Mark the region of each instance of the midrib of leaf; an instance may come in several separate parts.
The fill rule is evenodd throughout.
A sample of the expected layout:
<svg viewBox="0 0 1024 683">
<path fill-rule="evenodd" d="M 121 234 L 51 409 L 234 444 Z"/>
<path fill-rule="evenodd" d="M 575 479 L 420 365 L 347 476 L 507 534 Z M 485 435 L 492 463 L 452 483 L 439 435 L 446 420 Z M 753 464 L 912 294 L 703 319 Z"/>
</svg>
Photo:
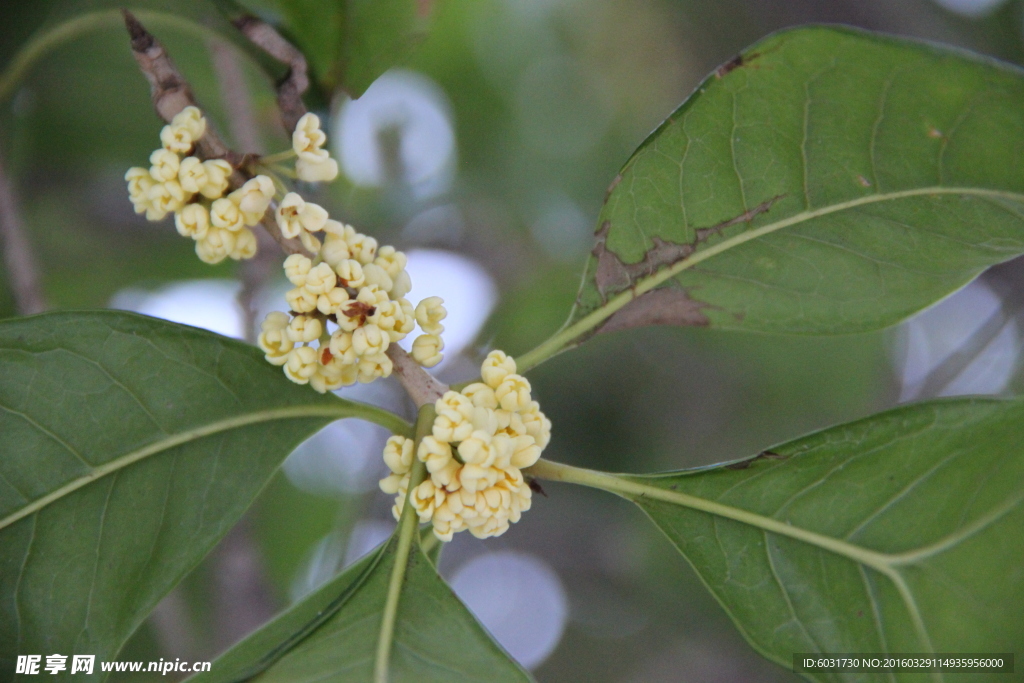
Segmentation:
<svg viewBox="0 0 1024 683">
<path fill-rule="evenodd" d="M 410 425 L 397 416 L 387 411 L 363 404 L 344 403 L 336 406 L 309 405 L 280 408 L 245 414 L 207 424 L 169 436 L 95 467 L 87 474 L 72 480 L 50 493 L 35 500 L 0 520 L 0 530 L 91 483 L 151 456 L 191 441 L 250 425 L 279 420 L 313 417 L 358 418 L 373 422 L 400 434 L 409 435 Z"/>
<path fill-rule="evenodd" d="M 828 215 L 872 204 L 922 196 L 951 195 L 970 196 L 1024 203 L 1024 194 L 982 188 L 930 186 L 920 188 L 868 195 L 851 200 L 800 212 L 786 218 L 743 232 L 700 250 L 673 264 L 636 281 L 633 285 L 610 299 L 603 305 L 572 324 L 568 324 L 547 340 L 532 350 L 516 358 L 519 372 L 523 373 L 543 362 L 566 348 L 579 337 L 598 325 L 633 300 L 682 272 L 734 247 L 782 229 Z"/>
<path fill-rule="evenodd" d="M 404 584 L 410 553 L 414 539 L 418 541 L 418 514 L 411 500 L 414 490 L 425 479 L 426 465 L 418 457 L 414 457 L 405 502 L 399 522 L 395 559 L 388 587 L 375 656 L 374 671 L 374 683 L 388 683 L 390 660 L 394 643 L 394 634 L 400 599 Z M 436 414 L 433 403 L 428 403 L 420 408 L 415 428 L 414 454 L 423 437 L 430 433 Z"/>
<path fill-rule="evenodd" d="M 526 473 L 540 478 L 578 484 L 608 491 L 632 500 L 646 498 L 681 506 L 729 519 L 772 533 L 791 538 L 822 549 L 873 569 L 890 579 L 899 593 L 923 646 L 930 652 L 934 649 L 915 599 L 898 568 L 918 563 L 955 546 L 1007 514 L 1024 501 L 1024 493 L 999 506 L 973 523 L 926 547 L 898 554 L 881 553 L 761 515 L 715 501 L 626 479 L 619 476 L 571 466 L 541 459 Z M 943 681 L 941 674 L 933 674 L 933 680 Z"/>
</svg>

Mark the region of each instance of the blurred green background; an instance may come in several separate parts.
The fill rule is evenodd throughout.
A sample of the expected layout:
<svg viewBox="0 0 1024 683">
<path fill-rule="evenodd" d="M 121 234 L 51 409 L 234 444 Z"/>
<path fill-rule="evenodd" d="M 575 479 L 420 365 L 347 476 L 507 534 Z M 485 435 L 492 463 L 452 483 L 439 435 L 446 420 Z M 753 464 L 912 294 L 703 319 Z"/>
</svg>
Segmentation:
<svg viewBox="0 0 1024 683">
<path fill-rule="evenodd" d="M 554 331 L 569 312 L 605 188 L 635 147 L 715 67 L 772 30 L 810 22 L 836 22 L 957 45 L 1014 62 L 1024 60 L 1024 2 L 965 2 L 967 14 L 923 0 L 446 0 L 436 3 L 430 32 L 403 66 L 441 89 L 426 97 L 446 119 L 455 148 L 440 167 L 417 178 L 417 154 L 402 147 L 403 128 L 417 126 L 416 109 L 378 133 L 380 167 L 320 189 L 314 194 L 336 216 L 402 249 L 433 248 L 459 252 L 481 265 L 497 285 L 498 305 L 461 363 L 448 363 L 446 378 L 467 380 L 473 360 L 491 346 L 522 354 Z M 613 471 L 653 472 L 745 456 L 817 428 L 862 416 L 895 404 L 900 397 L 892 332 L 834 338 L 764 337 L 679 329 L 655 328 L 597 338 L 531 372 L 536 395 L 555 424 L 550 459 Z M 132 60 L 123 26 L 107 20 L 42 54 L 0 104 L 0 150 L 14 184 L 50 305 L 56 308 L 104 307 L 123 289 L 151 290 L 182 279 L 239 277 L 235 263 L 206 267 L 168 221 L 152 225 L 131 213 L 122 176 L 130 165 L 145 165 L 161 125 L 151 108 L 147 85 Z M 504 536 L 484 542 L 460 537 L 446 551 L 440 568 L 447 577 L 483 552 L 504 551 L 534 555 L 556 571 L 568 607 L 565 630 L 552 654 L 534 669 L 539 681 L 782 681 L 797 677 L 754 654 L 685 562 L 630 505 L 606 495 L 551 484 L 520 523 Z M 273 481 L 248 517 L 164 604 L 130 643 L 121 659 L 208 659 L 338 567 L 358 544 L 350 535 L 387 528 L 390 502 L 376 492 L 327 486 L 318 493 L 282 473 Z M 223 66 L 210 57 L 215 37 L 171 22 L 153 21 L 148 27 L 164 42 L 219 130 L 233 131 L 222 97 Z M 5 0 L 0 32 L 0 64 L 6 64 L 50 13 L 91 3 Z M 242 71 L 264 151 L 284 149 L 289 142 L 276 124 L 271 84 L 241 53 L 228 55 Z M 337 120 L 347 103 L 342 93 L 320 89 L 310 100 L 316 110 Z M 242 2 L 276 24 L 294 15 L 288 0 Z M 1019 263 L 988 277 L 1019 293 Z M 7 284 L 0 286 L 0 317 L 16 314 Z M 171 7 L 177 3 L 149 1 L 128 6 Z M 395 401 L 385 391 L 366 400 Z M 445 132 L 426 128 L 428 143 Z M 334 443 L 343 456 L 352 444 Z"/>
</svg>

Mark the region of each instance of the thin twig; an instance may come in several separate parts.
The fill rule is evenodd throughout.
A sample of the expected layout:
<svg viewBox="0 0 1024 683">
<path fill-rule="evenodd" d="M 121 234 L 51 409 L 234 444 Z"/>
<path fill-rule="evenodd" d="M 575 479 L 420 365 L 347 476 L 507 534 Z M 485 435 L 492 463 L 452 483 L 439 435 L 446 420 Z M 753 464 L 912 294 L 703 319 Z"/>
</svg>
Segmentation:
<svg viewBox="0 0 1024 683">
<path fill-rule="evenodd" d="M 1 154 L 0 157 L 0 237 L 2 237 L 4 261 L 13 294 L 16 310 L 23 315 L 30 315 L 44 311 L 47 307 L 40 283 L 39 272 L 30 243 L 25 233 L 12 184 L 6 172 Z"/>
<path fill-rule="evenodd" d="M 393 364 L 393 371 L 409 395 L 418 407 L 434 402 L 446 392 L 449 387 L 435 378 L 427 372 L 397 344 L 391 344 L 386 352 Z"/>
<path fill-rule="evenodd" d="M 309 86 L 307 62 L 303 53 L 286 40 L 269 24 L 255 16 L 248 14 L 244 14 L 232 20 L 233 24 L 251 41 L 273 57 L 287 65 L 289 69 L 285 77 L 277 83 L 277 101 L 285 130 L 290 135 L 299 120 L 307 111 L 302 98 Z"/>
</svg>

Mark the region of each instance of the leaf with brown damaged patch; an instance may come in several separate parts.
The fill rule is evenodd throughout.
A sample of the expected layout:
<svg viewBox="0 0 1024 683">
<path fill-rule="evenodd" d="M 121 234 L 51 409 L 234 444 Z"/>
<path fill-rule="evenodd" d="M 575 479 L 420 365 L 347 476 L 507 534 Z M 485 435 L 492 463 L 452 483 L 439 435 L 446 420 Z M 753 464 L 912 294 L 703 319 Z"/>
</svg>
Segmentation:
<svg viewBox="0 0 1024 683">
<path fill-rule="evenodd" d="M 770 35 L 718 69 L 637 150 L 610 185 L 598 219 L 599 227 L 576 303 L 564 327 L 537 348 L 516 358 L 524 370 L 601 332 L 658 324 L 697 325 L 726 330 L 797 334 L 846 334 L 893 325 L 963 286 L 989 266 L 1024 253 L 1024 83 L 1019 69 L 955 51 L 845 28 L 811 26 Z"/>
</svg>

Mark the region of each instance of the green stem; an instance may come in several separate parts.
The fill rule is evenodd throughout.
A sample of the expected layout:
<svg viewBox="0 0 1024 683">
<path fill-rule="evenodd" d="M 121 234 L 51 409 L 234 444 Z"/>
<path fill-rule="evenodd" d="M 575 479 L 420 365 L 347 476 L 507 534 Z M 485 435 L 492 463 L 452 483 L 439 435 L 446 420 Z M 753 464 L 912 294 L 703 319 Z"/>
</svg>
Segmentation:
<svg viewBox="0 0 1024 683">
<path fill-rule="evenodd" d="M 426 473 L 425 463 L 414 457 L 406 499 L 399 522 L 394 564 L 390 578 L 376 651 L 374 671 L 374 683 L 389 683 L 389 666 L 399 603 L 413 541 L 418 539 L 418 516 L 412 501 L 414 489 L 424 480 Z M 433 404 L 428 403 L 420 408 L 416 424 L 414 453 L 423 437 L 430 434 L 436 413 Z"/>
<path fill-rule="evenodd" d="M 523 473 L 543 479 L 573 483 L 608 491 L 638 503 L 637 499 L 652 499 L 689 508 L 736 521 L 773 533 L 802 541 L 871 567 L 887 575 L 893 575 L 893 557 L 791 525 L 779 520 L 703 498 L 642 483 L 616 475 L 571 466 L 542 459 Z"/>
<path fill-rule="evenodd" d="M 630 302 L 663 283 L 677 274 L 736 246 L 788 227 L 832 214 L 871 204 L 910 198 L 946 195 L 957 195 L 1006 200 L 1024 204 L 1024 195 L 1012 192 L 969 187 L 951 187 L 931 186 L 885 193 L 868 195 L 848 201 L 801 212 L 724 239 L 633 283 L 631 287 L 613 297 L 598 308 L 574 323 L 567 324 L 547 340 L 532 350 L 516 358 L 519 373 L 524 373 L 567 348 L 587 332 L 595 328 Z"/>
<path fill-rule="evenodd" d="M 270 165 L 289 160 L 297 156 L 296 152 L 292 148 L 284 151 L 263 156 L 258 159 L 258 163 L 265 165 Z"/>
<path fill-rule="evenodd" d="M 298 178 L 296 171 L 292 169 L 282 165 L 278 164 L 274 164 L 266 167 L 274 172 L 294 180 Z"/>
</svg>

